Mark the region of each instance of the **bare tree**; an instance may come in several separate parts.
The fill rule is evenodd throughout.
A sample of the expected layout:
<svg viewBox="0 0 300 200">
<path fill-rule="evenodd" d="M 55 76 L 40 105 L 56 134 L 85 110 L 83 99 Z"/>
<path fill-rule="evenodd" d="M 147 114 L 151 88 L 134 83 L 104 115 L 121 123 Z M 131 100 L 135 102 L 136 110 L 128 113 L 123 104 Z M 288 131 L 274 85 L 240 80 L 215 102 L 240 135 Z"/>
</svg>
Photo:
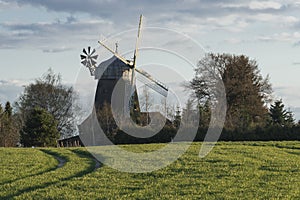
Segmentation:
<svg viewBox="0 0 300 200">
<path fill-rule="evenodd" d="M 62 137 L 66 137 L 70 136 L 74 133 L 75 127 L 75 121 L 76 116 L 74 112 L 74 104 L 76 97 L 76 95 L 72 87 L 66 86 L 61 83 L 61 76 L 56 74 L 50 69 L 40 78 L 35 80 L 35 82 L 25 87 L 24 91 L 19 100 L 16 104 L 18 110 L 21 114 L 23 123 L 25 122 L 31 111 L 37 107 L 44 109 L 51 114 L 58 123 L 57 128 L 60 133 Z"/>
<path fill-rule="evenodd" d="M 149 124 L 149 112 L 151 108 L 153 105 L 153 98 L 150 93 L 149 91 L 149 87 L 146 85 L 144 85 L 142 93 L 141 103 L 140 104 L 142 108 L 142 110 L 145 110 L 146 114 L 146 121 L 145 119 L 146 124 Z"/>
</svg>

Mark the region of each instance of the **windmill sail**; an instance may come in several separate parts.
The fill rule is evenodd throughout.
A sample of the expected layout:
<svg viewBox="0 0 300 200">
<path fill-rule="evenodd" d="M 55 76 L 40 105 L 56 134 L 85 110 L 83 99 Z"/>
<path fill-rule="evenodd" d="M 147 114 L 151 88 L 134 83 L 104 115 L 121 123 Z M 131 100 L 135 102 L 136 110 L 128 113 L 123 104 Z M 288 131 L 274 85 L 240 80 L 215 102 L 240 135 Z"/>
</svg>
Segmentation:
<svg viewBox="0 0 300 200">
<path fill-rule="evenodd" d="M 100 41 L 97 42 L 109 51 L 116 57 L 120 60 L 127 65 L 131 66 L 133 64 L 127 60 L 116 52 L 114 51 L 102 42 Z"/>
<path fill-rule="evenodd" d="M 168 89 L 166 85 L 159 81 L 155 79 L 148 73 L 140 69 L 136 69 L 138 68 L 134 69 L 140 74 L 140 76 L 136 76 L 136 78 L 152 89 L 165 97 L 167 97 L 168 93 Z"/>
<path fill-rule="evenodd" d="M 140 15 L 139 25 L 138 30 L 137 38 L 136 39 L 136 44 L 134 53 L 133 64 L 133 69 L 135 70 L 132 70 L 131 83 L 133 85 L 134 85 L 135 75 L 136 61 L 138 53 L 138 49 L 141 32 L 142 24 L 143 15 Z"/>
</svg>

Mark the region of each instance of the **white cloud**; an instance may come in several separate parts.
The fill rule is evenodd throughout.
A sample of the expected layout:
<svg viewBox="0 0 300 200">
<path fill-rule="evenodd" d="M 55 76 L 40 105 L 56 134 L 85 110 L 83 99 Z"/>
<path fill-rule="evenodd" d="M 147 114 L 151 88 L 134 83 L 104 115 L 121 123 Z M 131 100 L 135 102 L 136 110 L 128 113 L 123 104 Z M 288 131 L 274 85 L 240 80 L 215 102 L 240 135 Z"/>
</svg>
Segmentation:
<svg viewBox="0 0 300 200">
<path fill-rule="evenodd" d="M 263 41 L 272 42 L 270 41 L 283 42 L 289 42 L 296 43 L 299 39 L 300 41 L 300 32 L 288 33 L 290 32 L 284 32 L 280 33 L 276 33 L 272 35 L 266 36 L 260 36 L 259 35 L 258 40 Z"/>
<path fill-rule="evenodd" d="M 248 25 L 248 24 L 245 19 L 241 18 L 241 16 L 234 14 L 230 14 L 232 15 L 229 15 L 221 17 L 210 17 L 206 19 L 205 20 L 206 26 L 209 27 L 214 27 L 217 29 L 221 29 L 226 30 L 232 32 L 240 32 L 244 30 Z"/>
<path fill-rule="evenodd" d="M 2 0 L 0 0 L 0 10 L 9 9 L 10 8 L 14 8 L 18 7 L 17 3 L 15 2 L 10 2 Z"/>
<path fill-rule="evenodd" d="M 230 44 L 239 44 L 243 42 L 241 39 L 235 38 L 231 38 L 227 39 L 224 41 Z"/>
<path fill-rule="evenodd" d="M 64 46 L 60 46 L 62 47 L 52 48 L 44 48 L 43 51 L 45 53 L 58 53 L 68 51 L 72 50 L 71 49 L 71 48 Z"/>
<path fill-rule="evenodd" d="M 273 9 L 277 10 L 282 8 L 282 5 L 280 3 L 272 1 L 253 1 L 249 3 L 249 8 L 254 10 L 258 10 Z"/>
<path fill-rule="evenodd" d="M 222 8 L 244 8 L 248 6 L 244 3 L 245 4 L 241 3 L 218 3 L 218 7 L 219 6 Z"/>
<path fill-rule="evenodd" d="M 4 1 L 0 0 L 0 7 L 3 6 L 9 5 L 9 3 Z"/>
<path fill-rule="evenodd" d="M 100 33 L 99 29 L 112 32 L 113 28 L 113 22 L 100 19 L 94 19 L 82 21 L 78 20 L 78 21 L 67 19 L 65 22 L 61 21 L 47 22 L 32 23 L 12 22 L 0 22 L 0 27 L 4 28 L 0 34 L 0 48 L 4 49 L 11 48 L 40 48 L 44 52 L 57 52 L 69 50 L 77 46 L 79 41 L 84 41 L 97 40 L 98 34 Z M 67 45 L 62 46 L 62 44 L 68 44 Z"/>
<path fill-rule="evenodd" d="M 10 101 L 12 103 L 16 101 L 23 90 L 24 88 L 23 86 L 28 83 L 28 82 L 29 81 L 13 79 L 15 80 L 0 80 L 0 103 L 4 104 L 6 101 Z"/>
<path fill-rule="evenodd" d="M 260 13 L 260 14 L 249 16 L 247 17 L 250 19 L 257 21 L 272 23 L 276 24 L 289 25 L 293 25 L 300 21 L 299 20 L 299 19 L 293 16 L 288 16 L 275 14 L 265 13 Z"/>
<path fill-rule="evenodd" d="M 96 35 L 105 31 L 111 34 L 112 26 L 117 29 L 128 25 L 129 21 L 135 21 L 140 13 L 144 13 L 155 24 L 163 25 L 167 24 L 171 28 L 179 29 L 187 33 L 198 32 L 201 30 L 225 30 L 231 32 L 240 32 L 250 25 L 259 22 L 273 23 L 276 27 L 279 22 L 284 25 L 293 24 L 299 21 L 295 16 L 288 16 L 278 13 L 284 6 L 284 1 L 253 1 L 249 2 L 242 0 L 232 0 L 228 1 L 222 0 L 214 1 L 204 0 L 200 2 L 195 0 L 177 1 L 173 2 L 167 1 L 133 1 L 133 6 L 129 6 L 125 1 L 119 2 L 111 0 L 97 1 L 91 0 L 87 0 L 84 4 L 80 1 L 76 0 L 52 1 L 26 0 L 13 0 L 8 2 L 17 2 L 20 6 L 25 5 L 30 5 L 34 7 L 43 7 L 51 11 L 68 13 L 79 16 L 83 13 L 88 14 L 96 23 L 79 21 L 71 17 L 65 22 L 58 21 L 57 23 L 35 24 L 31 27 L 40 28 L 39 32 L 31 32 L 33 29 L 21 30 L 13 30 L 13 36 L 18 38 L 18 40 L 30 35 L 39 36 L 46 31 L 52 36 L 62 37 L 62 33 L 70 34 L 70 38 L 75 31 L 83 37 L 92 33 Z M 299 1 L 288 1 L 288 5 L 298 5 Z M 3 39 L 0 44 L 8 46 Z M 89 27 L 83 25 L 88 23 Z"/>
<path fill-rule="evenodd" d="M 300 6 L 300 0 L 281 0 L 281 2 L 285 5 L 287 5 L 291 7 L 295 7 L 296 8 Z"/>
</svg>

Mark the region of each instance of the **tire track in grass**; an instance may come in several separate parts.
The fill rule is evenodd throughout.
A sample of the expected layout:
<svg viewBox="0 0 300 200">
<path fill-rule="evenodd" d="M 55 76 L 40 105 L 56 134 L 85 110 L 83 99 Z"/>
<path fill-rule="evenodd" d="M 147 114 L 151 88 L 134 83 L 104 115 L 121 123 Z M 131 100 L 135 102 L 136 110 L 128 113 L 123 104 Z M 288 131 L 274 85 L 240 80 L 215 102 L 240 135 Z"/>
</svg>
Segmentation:
<svg viewBox="0 0 300 200">
<path fill-rule="evenodd" d="M 23 176 L 22 176 L 18 178 L 2 182 L 1 185 L 10 184 L 11 184 L 16 181 L 20 181 L 19 180 L 27 178 L 36 176 L 52 171 L 57 169 L 57 166 L 53 166 L 55 167 L 52 167 L 43 171 L 38 172 Z M 52 154 L 51 157 L 53 157 Z M 45 153 L 44 151 L 43 153 Z M 47 155 L 49 155 L 48 153 Z"/>
<path fill-rule="evenodd" d="M 58 164 L 55 169 L 58 169 L 64 166 L 67 161 L 65 161 L 67 160 L 62 157 L 58 157 L 60 156 L 49 154 L 52 156 L 58 161 Z M 46 153 L 48 154 L 50 153 L 45 152 Z M 44 151 L 42 149 L 43 153 Z"/>
<path fill-rule="evenodd" d="M 59 163 L 57 166 L 57 169 L 63 167 L 66 162 L 66 160 L 64 160 L 64 159 L 60 157 L 54 156 L 56 160 L 57 159 Z"/>
<path fill-rule="evenodd" d="M 93 174 L 96 170 L 102 167 L 102 163 L 97 160 L 88 152 L 81 149 L 71 149 L 69 150 L 73 152 L 78 156 L 84 158 L 88 158 L 93 161 L 94 161 L 94 165 L 91 165 L 90 172 L 78 177 L 74 177 L 71 179 L 62 180 L 59 182 L 55 183 L 43 188 L 39 188 L 35 190 L 27 192 L 22 194 L 17 197 L 19 199 L 30 199 L 34 198 L 39 199 L 43 198 L 48 199 L 55 199 L 59 196 L 63 199 L 68 199 L 70 198 L 61 197 L 60 195 L 54 195 L 53 197 L 54 192 L 56 194 L 63 187 L 64 187 L 74 180 L 76 181 L 79 179 L 77 178 L 81 179 L 90 175 L 88 174 Z"/>
<path fill-rule="evenodd" d="M 74 153 L 84 156 L 91 158 L 93 161 L 94 159 L 95 164 L 93 172 L 94 171 L 95 171 L 99 168 L 101 168 L 103 164 L 96 159 L 92 154 L 87 151 L 83 151 L 79 149 L 75 149 L 71 151 L 75 152 Z"/>
<path fill-rule="evenodd" d="M 42 189 L 58 183 L 62 181 L 66 181 L 70 180 L 74 178 L 83 176 L 95 170 L 95 164 L 93 159 L 89 156 L 85 155 L 84 151 L 80 150 L 75 151 L 73 150 L 62 150 L 56 151 L 45 149 L 41 150 L 44 152 L 60 158 L 65 163 L 60 162 L 55 170 L 38 175 L 19 180 L 14 182 L 10 184 L 4 184 L 3 189 L 4 195 L 0 193 L 0 199 L 10 199 L 32 191 Z"/>
</svg>

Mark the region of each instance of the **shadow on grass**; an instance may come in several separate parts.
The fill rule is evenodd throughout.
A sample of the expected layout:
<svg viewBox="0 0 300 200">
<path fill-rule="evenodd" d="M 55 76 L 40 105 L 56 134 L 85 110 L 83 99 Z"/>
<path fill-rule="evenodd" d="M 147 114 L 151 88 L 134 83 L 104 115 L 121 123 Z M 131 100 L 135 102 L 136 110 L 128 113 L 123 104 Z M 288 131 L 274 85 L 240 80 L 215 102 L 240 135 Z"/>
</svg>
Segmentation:
<svg viewBox="0 0 300 200">
<path fill-rule="evenodd" d="M 71 151 L 77 154 L 78 156 L 86 158 L 86 157 L 90 158 L 94 160 L 95 164 L 93 171 L 96 171 L 97 169 L 102 167 L 103 165 L 102 163 L 98 161 L 98 159 L 93 156 L 90 152 L 82 150 L 83 149 L 72 149 Z"/>
<path fill-rule="evenodd" d="M 40 189 L 43 189 L 55 184 L 56 184 L 62 181 L 67 181 L 72 179 L 75 178 L 83 176 L 92 172 L 96 169 L 97 164 L 92 155 L 89 153 L 85 151 L 78 149 L 73 149 L 69 151 L 71 151 L 75 153 L 78 157 L 85 158 L 90 158 L 92 162 L 89 162 L 89 166 L 83 170 L 69 176 L 60 178 L 59 180 L 49 181 L 42 184 L 28 187 L 21 190 L 17 190 L 8 195 L 4 196 L 0 196 L 0 199 L 12 199 L 12 198 L 23 194 L 29 192 Z M 46 149 L 40 149 L 45 153 L 46 153 L 55 157 L 58 157 L 66 161 L 66 163 L 69 162 L 69 158 L 65 156 L 53 151 Z M 40 175 L 42 175 L 48 172 L 58 169 L 57 165 L 55 169 L 48 170 L 45 172 L 41 172 L 31 176 L 20 178 L 22 179 L 30 177 L 36 177 Z M 98 168 L 102 166 L 100 164 Z M 18 180 L 14 180 L 13 182 L 14 182 Z M 54 175 L 56 174 L 52 174 L 50 175 Z M 63 169 L 64 167 L 60 168 Z"/>
<path fill-rule="evenodd" d="M 10 184 L 14 182 L 18 181 L 22 179 L 26 179 L 27 178 L 36 176 L 53 171 L 59 168 L 60 168 L 60 164 L 59 162 L 58 166 L 55 166 L 46 170 L 39 172 L 24 176 L 21 177 L 16 179 L 6 181 L 1 183 L 1 185 Z M 50 150 L 43 149 L 39 150 L 45 153 L 50 155 L 56 159 L 60 162 L 59 158 L 60 159 L 63 159 L 65 161 L 66 157 L 60 155 L 54 152 L 48 151 Z"/>
</svg>

